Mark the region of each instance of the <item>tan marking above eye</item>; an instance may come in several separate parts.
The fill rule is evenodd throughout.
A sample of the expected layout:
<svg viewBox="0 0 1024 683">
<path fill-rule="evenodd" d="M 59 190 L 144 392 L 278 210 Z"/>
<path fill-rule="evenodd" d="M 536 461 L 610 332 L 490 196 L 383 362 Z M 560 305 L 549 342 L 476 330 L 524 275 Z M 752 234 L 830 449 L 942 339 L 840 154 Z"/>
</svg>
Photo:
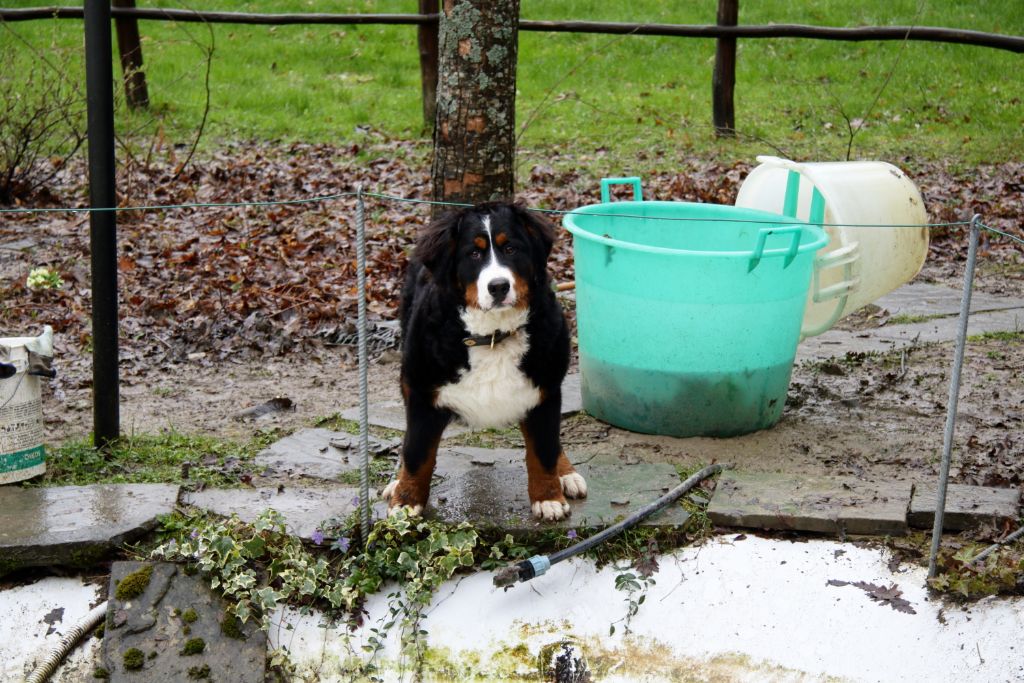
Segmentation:
<svg viewBox="0 0 1024 683">
<path fill-rule="evenodd" d="M 487 240 L 483 236 L 479 236 L 474 239 L 474 243 L 476 247 L 482 250 L 487 249 Z"/>
<path fill-rule="evenodd" d="M 509 236 L 505 233 L 499 233 L 494 239 L 495 244 L 500 247 L 504 245 L 509 241 Z"/>
</svg>

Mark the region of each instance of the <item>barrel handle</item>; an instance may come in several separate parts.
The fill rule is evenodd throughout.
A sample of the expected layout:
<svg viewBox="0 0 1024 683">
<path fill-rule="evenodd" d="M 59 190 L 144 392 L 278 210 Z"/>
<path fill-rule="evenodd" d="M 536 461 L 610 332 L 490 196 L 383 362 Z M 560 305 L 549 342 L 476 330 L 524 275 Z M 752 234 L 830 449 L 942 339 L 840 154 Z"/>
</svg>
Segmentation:
<svg viewBox="0 0 1024 683">
<path fill-rule="evenodd" d="M 860 278 L 856 273 L 856 267 L 860 259 L 860 250 L 858 242 L 853 242 L 841 248 L 815 258 L 813 266 L 813 300 L 818 303 L 848 295 L 856 290 L 860 284 Z M 820 287 L 821 271 L 843 266 L 843 280 L 824 288 Z"/>
<path fill-rule="evenodd" d="M 601 202 L 606 204 L 611 202 L 610 189 L 611 185 L 632 185 L 634 198 L 633 201 L 642 202 L 641 179 L 638 177 L 620 177 L 618 178 L 605 178 L 600 181 Z"/>
<path fill-rule="evenodd" d="M 794 260 L 798 252 L 803 230 L 803 226 L 791 226 L 787 227 L 766 227 L 759 230 L 757 241 L 748 266 L 748 272 L 753 271 L 759 264 L 763 257 L 785 256 L 783 267 L 788 267 Z M 788 234 L 792 236 L 789 247 L 765 250 L 767 237 L 774 234 L 784 235 Z"/>
</svg>

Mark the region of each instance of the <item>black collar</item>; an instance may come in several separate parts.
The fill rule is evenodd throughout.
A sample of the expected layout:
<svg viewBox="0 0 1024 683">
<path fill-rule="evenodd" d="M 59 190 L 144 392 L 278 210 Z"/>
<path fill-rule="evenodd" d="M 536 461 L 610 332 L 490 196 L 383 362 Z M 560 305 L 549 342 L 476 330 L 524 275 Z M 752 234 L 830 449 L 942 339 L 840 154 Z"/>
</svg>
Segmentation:
<svg viewBox="0 0 1024 683">
<path fill-rule="evenodd" d="M 522 326 L 511 331 L 498 330 L 489 335 L 468 336 L 462 339 L 465 346 L 469 347 L 482 346 L 480 345 L 489 346 L 493 349 L 495 345 L 512 336 L 518 332 Z"/>
</svg>

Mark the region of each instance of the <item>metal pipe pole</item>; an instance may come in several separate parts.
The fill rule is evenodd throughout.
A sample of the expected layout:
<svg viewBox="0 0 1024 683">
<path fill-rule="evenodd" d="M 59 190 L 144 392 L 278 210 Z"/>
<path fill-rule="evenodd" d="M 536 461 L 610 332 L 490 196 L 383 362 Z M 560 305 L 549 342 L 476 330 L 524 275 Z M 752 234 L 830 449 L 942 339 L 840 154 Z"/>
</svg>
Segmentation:
<svg viewBox="0 0 1024 683">
<path fill-rule="evenodd" d="M 357 254 L 358 339 L 359 391 L 360 398 L 359 415 L 360 496 L 359 500 L 361 539 L 364 545 L 367 541 L 370 527 L 369 475 L 368 395 L 367 305 L 366 288 L 365 209 L 361 185 L 357 190 L 356 230 Z"/>
<path fill-rule="evenodd" d="M 84 8 L 85 52 L 88 118 L 88 145 L 90 200 L 90 236 L 92 298 L 94 443 L 97 447 L 104 448 L 119 437 L 118 308 L 117 291 L 116 220 L 115 153 L 111 21 L 109 0 L 85 0 Z"/>
<path fill-rule="evenodd" d="M 931 548 L 929 560 L 928 579 L 933 578 L 937 571 L 937 556 L 941 540 L 951 458 L 952 444 L 955 428 L 961 376 L 966 342 L 975 267 L 980 230 L 980 215 L 975 214 L 971 222 L 968 255 L 964 278 L 964 286 L 960 308 L 957 340 L 951 374 L 944 435 L 943 451 L 938 482 Z"/>
</svg>

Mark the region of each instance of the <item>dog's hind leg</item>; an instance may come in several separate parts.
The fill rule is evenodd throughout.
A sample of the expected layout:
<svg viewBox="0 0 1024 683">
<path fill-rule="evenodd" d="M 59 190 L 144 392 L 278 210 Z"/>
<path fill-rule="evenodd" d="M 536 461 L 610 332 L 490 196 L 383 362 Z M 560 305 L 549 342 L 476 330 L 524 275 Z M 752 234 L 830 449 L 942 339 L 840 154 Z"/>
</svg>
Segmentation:
<svg viewBox="0 0 1024 683">
<path fill-rule="evenodd" d="M 575 470 L 561 449 L 559 433 L 561 394 L 557 391 L 545 392 L 541 403 L 530 411 L 520 425 L 526 446 L 526 461 L 528 477 L 528 490 L 533 514 L 536 518 L 553 521 L 563 519 L 571 513 L 565 496 L 582 497 L 586 495 L 586 482 Z"/>
<path fill-rule="evenodd" d="M 382 497 L 389 501 L 389 514 L 401 507 L 406 507 L 412 515 L 419 515 L 427 503 L 440 439 L 451 417 L 450 411 L 436 408 L 430 398 L 410 391 L 406 398 L 407 429 L 403 443 L 402 462 L 397 479 L 388 484 L 382 492 Z"/>
</svg>

